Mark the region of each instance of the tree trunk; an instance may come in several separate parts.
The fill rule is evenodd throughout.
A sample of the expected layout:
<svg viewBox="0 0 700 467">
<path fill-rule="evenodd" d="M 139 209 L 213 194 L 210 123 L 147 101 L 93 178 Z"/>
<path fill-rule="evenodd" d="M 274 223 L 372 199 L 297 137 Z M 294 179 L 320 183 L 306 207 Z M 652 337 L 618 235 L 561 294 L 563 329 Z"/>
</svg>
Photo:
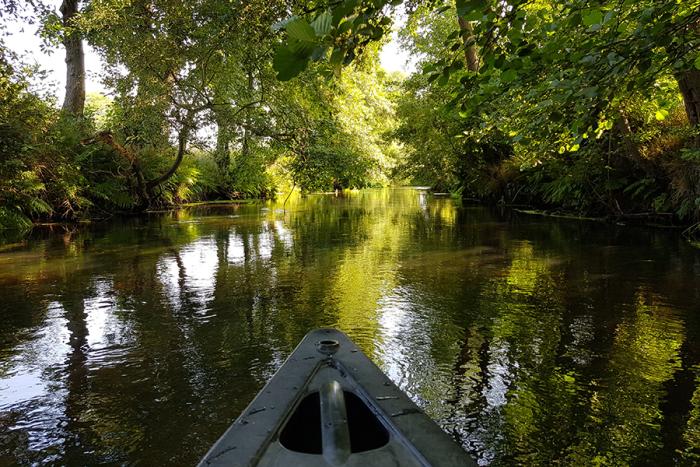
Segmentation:
<svg viewBox="0 0 700 467">
<path fill-rule="evenodd" d="M 475 40 L 474 29 L 472 23 L 466 20 L 462 17 L 458 16 L 458 21 L 463 42 L 465 46 L 465 57 L 468 70 L 476 73 L 479 71 L 480 63 L 478 52 L 474 42 Z"/>
<path fill-rule="evenodd" d="M 84 54 L 82 40 L 78 32 L 71 28 L 75 27 L 74 20 L 79 11 L 79 0 L 63 0 L 60 10 L 62 14 L 62 21 L 65 29 L 63 41 L 66 53 L 66 91 L 63 106 L 63 110 L 77 116 L 83 116 L 85 98 L 85 77 Z"/>
<path fill-rule="evenodd" d="M 678 82 L 680 91 L 682 94 L 688 119 L 691 125 L 696 126 L 700 124 L 700 70 L 696 69 L 693 69 L 677 74 L 676 78 Z"/>
<path fill-rule="evenodd" d="M 215 116 L 217 127 L 217 137 L 215 155 L 215 161 L 222 174 L 227 175 L 228 173 L 230 162 L 230 143 L 231 137 L 229 128 L 225 118 L 223 118 L 215 112 Z"/>
<path fill-rule="evenodd" d="M 250 113 L 247 108 L 245 111 L 243 134 L 242 150 L 241 154 L 244 159 L 247 159 L 250 153 L 250 145 L 249 141 L 250 137 L 250 131 L 249 129 L 251 124 Z M 252 94 L 254 87 L 253 75 L 251 71 L 247 71 L 248 83 L 248 91 L 252 98 Z"/>
<path fill-rule="evenodd" d="M 637 161 L 641 161 L 639 148 L 634 140 L 634 133 L 625 110 L 621 108 L 619 118 L 616 122 L 617 129 L 621 135 L 625 152 L 628 157 Z"/>
<path fill-rule="evenodd" d="M 175 174 L 185 155 L 189 138 L 190 132 L 192 128 L 192 123 L 194 116 L 191 112 L 185 117 L 185 119 L 178 135 L 178 151 L 175 160 L 169 170 L 159 177 L 146 183 L 146 187 L 150 197 L 153 198 L 153 190 L 159 185 L 166 181 Z"/>
</svg>

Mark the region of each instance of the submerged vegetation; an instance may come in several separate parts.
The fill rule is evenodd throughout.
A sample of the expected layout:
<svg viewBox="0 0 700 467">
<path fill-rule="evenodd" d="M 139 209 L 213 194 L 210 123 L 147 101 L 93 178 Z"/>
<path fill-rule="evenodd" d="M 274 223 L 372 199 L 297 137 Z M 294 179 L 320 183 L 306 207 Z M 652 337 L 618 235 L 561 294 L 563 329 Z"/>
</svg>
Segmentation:
<svg viewBox="0 0 700 467">
<path fill-rule="evenodd" d="M 41 1 L 2 0 L 5 22 L 35 22 L 47 48 L 66 55 L 67 85 L 62 108 L 35 87 L 41 71 L 30 67 L 4 43 L 0 43 L 0 152 L 0 227 L 27 227 L 36 219 L 75 219 L 150 209 L 183 202 L 248 197 L 273 197 L 280 189 L 310 191 L 416 182 L 481 200 L 593 216 L 688 225 L 689 235 L 699 231 L 700 211 L 700 0 L 548 1 L 435 0 L 419 1 L 261 2 L 134 0 L 64 0 L 58 10 Z M 400 43 L 413 57 L 417 71 L 407 76 L 384 72 L 377 57 L 393 26 L 398 29 Z M 85 96 L 84 42 L 99 52 L 106 66 L 97 72 L 110 96 Z"/>
</svg>

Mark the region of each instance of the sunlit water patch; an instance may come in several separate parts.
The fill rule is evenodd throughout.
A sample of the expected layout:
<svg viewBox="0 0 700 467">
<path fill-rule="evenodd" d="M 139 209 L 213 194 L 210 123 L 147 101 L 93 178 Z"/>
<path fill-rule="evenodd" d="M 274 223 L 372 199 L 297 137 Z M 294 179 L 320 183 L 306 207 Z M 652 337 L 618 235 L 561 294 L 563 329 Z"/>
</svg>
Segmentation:
<svg viewBox="0 0 700 467">
<path fill-rule="evenodd" d="M 289 202 L 203 206 L 111 224 L 35 233 L 27 242 L 0 250 L 0 464 L 98 464 L 189 465 L 196 462 L 279 367 L 305 333 L 316 327 L 335 326 L 341 329 L 482 465 L 662 465 L 695 463 L 700 453 L 700 253 L 669 232 L 546 219 L 456 204 L 448 198 L 433 198 L 426 190 L 396 189 L 289 198 Z"/>
</svg>

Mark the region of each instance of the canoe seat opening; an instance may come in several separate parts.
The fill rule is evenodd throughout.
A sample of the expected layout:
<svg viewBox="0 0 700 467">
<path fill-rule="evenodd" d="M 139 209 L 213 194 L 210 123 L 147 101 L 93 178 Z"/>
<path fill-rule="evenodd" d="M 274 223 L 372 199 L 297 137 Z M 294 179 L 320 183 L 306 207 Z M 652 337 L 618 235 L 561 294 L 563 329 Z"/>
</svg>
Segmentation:
<svg viewBox="0 0 700 467">
<path fill-rule="evenodd" d="M 322 454 L 322 436 L 320 398 L 318 391 L 308 395 L 300 402 L 282 430 L 280 436 L 280 442 L 286 448 L 292 451 L 311 454 Z M 384 426 L 362 400 L 352 392 L 343 391 L 347 413 L 350 438 L 351 452 L 357 453 L 379 448 L 389 443 L 389 434 Z"/>
</svg>

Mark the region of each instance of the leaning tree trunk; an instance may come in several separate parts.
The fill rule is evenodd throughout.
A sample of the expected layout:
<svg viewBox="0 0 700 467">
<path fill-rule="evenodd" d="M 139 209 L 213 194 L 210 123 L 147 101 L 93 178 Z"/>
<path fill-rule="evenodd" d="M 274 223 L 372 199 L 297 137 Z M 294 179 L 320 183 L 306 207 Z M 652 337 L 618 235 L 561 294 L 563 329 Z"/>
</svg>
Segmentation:
<svg viewBox="0 0 700 467">
<path fill-rule="evenodd" d="M 700 129 L 700 70 L 696 69 L 692 69 L 676 75 L 680 91 L 683 97 L 687 116 L 691 125 Z M 697 135 L 694 140 L 695 147 L 700 147 L 700 135 Z"/>
<path fill-rule="evenodd" d="M 474 29 L 472 23 L 460 16 L 458 16 L 458 23 L 460 28 L 460 32 L 465 48 L 465 57 L 468 70 L 477 73 L 479 70 L 479 55 L 475 43 Z"/>
<path fill-rule="evenodd" d="M 79 11 L 79 0 L 63 0 L 60 10 L 62 14 L 63 25 L 65 29 L 63 42 L 66 53 L 66 91 L 63 106 L 64 110 L 74 115 L 81 116 L 84 110 L 85 96 L 85 77 L 84 54 L 81 37 L 75 29 L 75 19 Z"/>
<path fill-rule="evenodd" d="M 681 92 L 684 100 L 686 112 L 690 123 L 694 126 L 700 124 L 700 70 L 696 69 L 691 69 L 691 70 L 680 73 L 676 76 L 679 86 Z"/>
<path fill-rule="evenodd" d="M 194 112 L 190 111 L 187 115 L 184 120 L 181 128 L 178 134 L 178 148 L 176 157 L 171 166 L 164 174 L 146 183 L 146 190 L 151 200 L 155 198 L 155 191 L 158 186 L 170 179 L 177 171 L 186 153 L 190 135 L 193 126 Z"/>
</svg>

